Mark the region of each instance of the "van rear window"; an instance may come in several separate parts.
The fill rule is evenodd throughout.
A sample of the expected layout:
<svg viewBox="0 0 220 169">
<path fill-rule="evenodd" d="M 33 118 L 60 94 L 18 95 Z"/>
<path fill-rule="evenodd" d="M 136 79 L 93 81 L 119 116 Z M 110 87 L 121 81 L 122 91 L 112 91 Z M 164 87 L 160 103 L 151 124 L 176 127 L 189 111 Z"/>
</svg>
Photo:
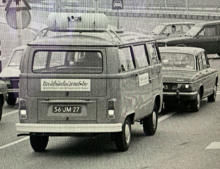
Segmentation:
<svg viewBox="0 0 220 169">
<path fill-rule="evenodd" d="M 97 51 L 36 51 L 34 54 L 32 70 L 35 73 L 101 73 L 103 70 L 103 60 L 102 53 Z"/>
</svg>

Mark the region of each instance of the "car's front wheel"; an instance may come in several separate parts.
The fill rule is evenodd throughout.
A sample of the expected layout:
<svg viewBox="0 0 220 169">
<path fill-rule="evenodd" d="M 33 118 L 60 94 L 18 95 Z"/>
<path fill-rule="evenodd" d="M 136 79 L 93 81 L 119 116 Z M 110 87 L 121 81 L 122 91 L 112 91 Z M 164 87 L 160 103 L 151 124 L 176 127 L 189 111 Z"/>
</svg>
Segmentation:
<svg viewBox="0 0 220 169">
<path fill-rule="evenodd" d="M 30 143 L 32 147 L 35 152 L 41 152 L 45 151 L 46 148 L 49 140 L 49 136 L 44 136 L 30 135 Z"/>
<path fill-rule="evenodd" d="M 193 112 L 198 112 L 200 108 L 200 103 L 201 105 L 200 101 L 201 103 L 201 96 L 199 92 L 198 93 L 195 100 L 193 101 L 192 102 L 191 107 Z"/>
<path fill-rule="evenodd" d="M 118 133 L 115 133 L 115 140 L 116 146 L 119 151 L 127 151 L 130 145 L 131 139 L 131 123 L 130 118 L 126 118 L 126 119 L 122 127 L 122 131 Z"/>
<path fill-rule="evenodd" d="M 215 102 L 217 93 L 217 86 L 215 85 L 213 91 L 213 95 L 212 93 L 209 97 L 208 95 L 208 102 Z"/>
<path fill-rule="evenodd" d="M 156 105 L 155 104 L 153 111 L 151 115 L 143 119 L 143 127 L 144 133 L 146 136 L 150 136 L 154 135 L 157 129 L 158 121 L 158 110 Z"/>
</svg>

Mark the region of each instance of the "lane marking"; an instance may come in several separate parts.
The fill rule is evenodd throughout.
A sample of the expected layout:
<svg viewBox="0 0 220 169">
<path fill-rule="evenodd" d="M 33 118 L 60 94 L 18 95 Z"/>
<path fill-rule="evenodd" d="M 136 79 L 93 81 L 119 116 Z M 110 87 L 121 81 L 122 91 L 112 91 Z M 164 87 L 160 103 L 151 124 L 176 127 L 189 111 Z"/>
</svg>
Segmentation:
<svg viewBox="0 0 220 169">
<path fill-rule="evenodd" d="M 0 150 L 4 149 L 17 144 L 27 140 L 29 139 L 29 136 L 25 137 L 16 141 L 12 142 L 2 146 L 0 146 Z M 168 114 L 164 115 L 158 119 L 158 123 L 159 123 L 173 116 L 175 113 L 170 113 L 172 114 Z M 10 112 L 6 114 L 5 113 L 5 117 L 7 114 L 7 116 L 15 113 L 19 111 L 16 111 L 18 110 Z"/>
<path fill-rule="evenodd" d="M 2 146 L 0 146 L 0 150 L 4 149 L 11 146 L 15 145 L 21 142 L 25 141 L 29 139 L 28 135 L 27 137 L 25 137 L 16 141 L 12 142 Z"/>
<path fill-rule="evenodd" d="M 2 115 L 2 118 L 6 117 L 10 115 L 12 115 L 18 113 L 18 110 L 14 110 L 12 111 L 11 111 Z"/>
<path fill-rule="evenodd" d="M 220 149 L 220 142 L 213 142 L 207 146 L 206 149 L 206 150 L 211 149 Z"/>
<path fill-rule="evenodd" d="M 169 113 L 171 114 L 167 114 L 162 116 L 158 119 L 158 123 L 159 123 L 173 116 L 175 113 Z"/>
</svg>

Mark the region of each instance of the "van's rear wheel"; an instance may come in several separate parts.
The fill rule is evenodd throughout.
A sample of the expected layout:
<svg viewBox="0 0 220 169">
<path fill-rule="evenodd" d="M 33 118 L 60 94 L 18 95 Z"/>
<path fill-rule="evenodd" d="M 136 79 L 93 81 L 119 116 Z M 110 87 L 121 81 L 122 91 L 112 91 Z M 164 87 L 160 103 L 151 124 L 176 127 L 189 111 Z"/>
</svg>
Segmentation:
<svg viewBox="0 0 220 169">
<path fill-rule="evenodd" d="M 126 118 L 126 119 L 122 127 L 122 132 L 116 133 L 115 134 L 115 140 L 116 146 L 119 151 L 127 151 L 130 145 L 131 139 L 131 123 L 129 118 Z"/>
<path fill-rule="evenodd" d="M 146 136 L 150 136 L 154 135 L 157 129 L 158 119 L 158 110 L 156 105 L 155 104 L 153 111 L 151 115 L 143 119 L 143 129 Z"/>
<path fill-rule="evenodd" d="M 16 103 L 16 99 L 17 99 L 14 95 L 13 93 L 8 93 L 8 95 L 6 99 L 7 104 L 11 106 L 14 106 Z"/>
<path fill-rule="evenodd" d="M 49 136 L 42 136 L 30 135 L 30 143 L 32 147 L 35 152 L 41 152 L 45 151 L 46 148 L 49 140 Z"/>
</svg>

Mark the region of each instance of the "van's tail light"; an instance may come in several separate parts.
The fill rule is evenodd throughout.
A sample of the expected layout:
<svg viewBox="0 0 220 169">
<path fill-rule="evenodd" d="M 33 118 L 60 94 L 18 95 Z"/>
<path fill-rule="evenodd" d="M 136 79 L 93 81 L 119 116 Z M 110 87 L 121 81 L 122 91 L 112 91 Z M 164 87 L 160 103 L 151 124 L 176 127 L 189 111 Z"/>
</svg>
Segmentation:
<svg viewBox="0 0 220 169">
<path fill-rule="evenodd" d="M 111 99 L 109 100 L 108 101 L 108 108 L 107 115 L 109 119 L 114 119 L 115 117 L 115 107 L 116 99 Z"/>
<path fill-rule="evenodd" d="M 19 101 L 19 109 L 20 119 L 27 119 L 26 103 L 26 100 L 20 98 Z"/>
</svg>

